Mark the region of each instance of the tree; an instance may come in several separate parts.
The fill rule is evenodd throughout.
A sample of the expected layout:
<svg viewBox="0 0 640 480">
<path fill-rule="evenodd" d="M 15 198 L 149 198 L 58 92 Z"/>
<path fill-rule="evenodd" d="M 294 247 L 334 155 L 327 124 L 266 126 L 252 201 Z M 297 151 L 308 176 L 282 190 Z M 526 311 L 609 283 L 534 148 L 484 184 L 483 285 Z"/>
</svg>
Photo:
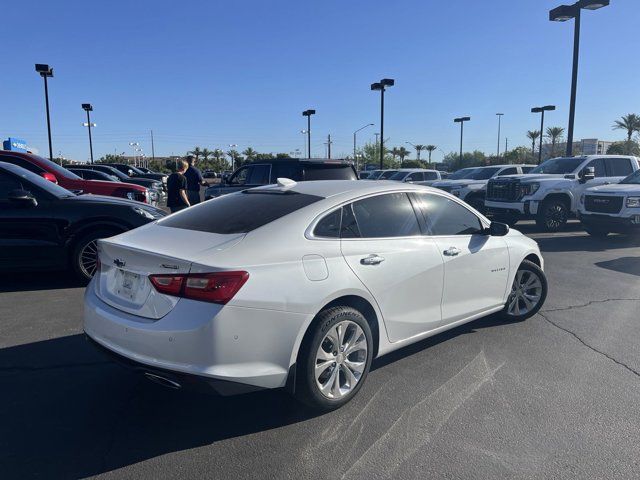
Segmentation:
<svg viewBox="0 0 640 480">
<path fill-rule="evenodd" d="M 616 155 L 631 155 L 640 156 L 640 147 L 636 141 L 630 140 L 631 141 L 620 142 L 616 142 L 609 146 L 606 153 Z"/>
<path fill-rule="evenodd" d="M 640 132 L 640 116 L 633 114 L 629 114 L 622 117 L 621 120 L 617 120 L 614 122 L 613 129 L 619 129 L 627 131 L 627 141 L 630 142 L 632 138 L 633 132 Z"/>
<path fill-rule="evenodd" d="M 232 168 L 234 171 L 237 167 L 236 162 L 241 159 L 240 153 L 234 149 L 232 149 L 227 152 L 227 154 L 231 159 Z"/>
<path fill-rule="evenodd" d="M 201 148 L 197 146 L 191 151 L 187 152 L 187 155 L 193 155 L 197 161 L 199 159 L 202 154 L 202 150 L 200 149 Z"/>
<path fill-rule="evenodd" d="M 398 155 L 400 159 L 400 163 L 401 167 L 402 167 L 405 157 L 409 156 L 410 152 L 404 147 L 400 147 L 398 150 Z"/>
<path fill-rule="evenodd" d="M 536 141 L 540 135 L 541 133 L 540 131 L 536 130 L 532 131 L 527 131 L 527 138 L 529 138 L 532 142 L 532 155 L 535 155 L 535 145 Z"/>
<path fill-rule="evenodd" d="M 424 148 L 428 151 L 428 163 L 431 164 L 431 158 L 432 152 L 436 150 L 438 148 L 434 145 L 428 145 Z"/>
<path fill-rule="evenodd" d="M 559 139 L 563 137 L 564 132 L 564 128 L 560 127 L 548 127 L 546 131 L 547 137 L 551 139 L 551 157 L 555 157 L 555 146 Z"/>
<path fill-rule="evenodd" d="M 377 141 L 372 143 L 367 143 L 364 145 L 359 153 L 362 159 L 362 165 L 372 165 L 379 169 L 380 155 L 380 145 Z M 391 157 L 389 150 L 385 147 L 384 149 L 383 168 L 393 168 L 395 165 L 395 159 Z"/>
<path fill-rule="evenodd" d="M 399 148 L 397 147 L 393 147 L 393 149 L 391 149 L 390 153 L 392 157 L 393 162 L 395 163 L 396 157 L 400 156 L 399 155 Z"/>
<path fill-rule="evenodd" d="M 207 162 L 209 159 L 213 154 L 214 153 L 206 148 L 205 148 L 201 151 L 201 155 L 204 162 Z"/>
<path fill-rule="evenodd" d="M 421 151 L 422 151 L 426 149 L 426 146 L 421 144 L 417 144 L 419 145 L 414 145 L 414 147 L 416 151 L 416 158 L 419 162 Z"/>
<path fill-rule="evenodd" d="M 244 155 L 247 162 L 251 162 L 255 160 L 258 152 L 256 152 L 253 148 L 249 147 L 243 151 L 242 154 Z"/>
<path fill-rule="evenodd" d="M 122 155 L 108 154 L 99 159 L 98 162 L 105 163 L 126 163 L 125 159 Z"/>
<path fill-rule="evenodd" d="M 486 161 L 486 155 L 480 151 L 476 150 L 472 152 L 464 152 L 461 160 L 458 152 L 452 152 L 444 156 L 443 162 L 449 166 L 453 170 L 469 167 L 480 166 L 485 165 Z"/>
</svg>

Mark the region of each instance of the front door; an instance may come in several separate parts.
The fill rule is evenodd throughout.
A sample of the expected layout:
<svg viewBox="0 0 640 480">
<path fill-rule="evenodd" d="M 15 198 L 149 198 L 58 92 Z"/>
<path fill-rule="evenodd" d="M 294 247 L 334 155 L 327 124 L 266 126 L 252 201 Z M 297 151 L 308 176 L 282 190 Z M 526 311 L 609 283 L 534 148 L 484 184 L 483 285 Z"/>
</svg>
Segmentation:
<svg viewBox="0 0 640 480">
<path fill-rule="evenodd" d="M 406 193 L 389 193 L 365 198 L 343 208 L 341 244 L 342 254 L 352 270 L 374 297 L 382 314 L 389 340 L 393 343 L 436 328 L 441 325 L 441 304 L 443 280 L 443 263 L 434 240 L 421 234 L 415 211 Z"/>
<path fill-rule="evenodd" d="M 449 324 L 504 304 L 509 272 L 509 257 L 506 242 L 500 237 L 493 237 L 485 233 L 479 217 L 465 206 L 456 201 L 441 195 L 432 193 L 416 194 L 417 203 L 424 214 L 427 228 L 441 255 L 444 262 L 444 276 L 442 306 L 443 324 Z"/>
</svg>

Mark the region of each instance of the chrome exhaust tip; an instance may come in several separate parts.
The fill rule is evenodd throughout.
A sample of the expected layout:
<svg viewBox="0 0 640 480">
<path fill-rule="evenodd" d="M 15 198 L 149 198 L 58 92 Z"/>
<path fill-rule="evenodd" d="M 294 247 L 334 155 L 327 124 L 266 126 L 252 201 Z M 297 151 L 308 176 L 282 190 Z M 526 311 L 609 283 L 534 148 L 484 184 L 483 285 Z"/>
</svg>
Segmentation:
<svg viewBox="0 0 640 480">
<path fill-rule="evenodd" d="M 144 372 L 144 376 L 148 379 L 158 384 L 168 388 L 177 389 L 181 389 L 181 385 L 177 382 L 156 374 L 148 372 Z"/>
</svg>

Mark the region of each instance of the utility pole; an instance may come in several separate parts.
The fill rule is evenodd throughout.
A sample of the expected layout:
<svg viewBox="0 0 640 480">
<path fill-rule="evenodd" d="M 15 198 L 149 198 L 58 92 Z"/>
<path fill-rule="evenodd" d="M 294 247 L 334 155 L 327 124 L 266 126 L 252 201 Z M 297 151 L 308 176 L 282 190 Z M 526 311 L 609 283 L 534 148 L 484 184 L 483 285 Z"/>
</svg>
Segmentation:
<svg viewBox="0 0 640 480">
<path fill-rule="evenodd" d="M 504 153 L 506 154 L 508 150 L 508 139 L 509 138 L 505 137 L 505 148 Z"/>
<path fill-rule="evenodd" d="M 154 130 L 150 130 L 151 140 L 152 158 L 153 161 L 155 162 L 154 142 L 153 131 Z"/>
<path fill-rule="evenodd" d="M 330 134 L 328 134 L 327 144 L 327 158 L 330 159 L 331 159 L 331 145 L 332 143 Z"/>
</svg>

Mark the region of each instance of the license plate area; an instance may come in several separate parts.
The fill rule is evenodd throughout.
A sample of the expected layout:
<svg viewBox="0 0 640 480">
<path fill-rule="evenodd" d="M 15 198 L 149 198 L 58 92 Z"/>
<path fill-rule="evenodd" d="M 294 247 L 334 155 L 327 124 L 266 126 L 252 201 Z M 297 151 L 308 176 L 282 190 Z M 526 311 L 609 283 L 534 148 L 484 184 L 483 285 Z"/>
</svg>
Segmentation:
<svg viewBox="0 0 640 480">
<path fill-rule="evenodd" d="M 632 219 L 632 223 L 635 224 L 640 224 L 640 214 L 635 214 L 637 215 L 633 215 Z"/>
<path fill-rule="evenodd" d="M 141 275 L 126 270 L 118 269 L 116 274 L 115 291 L 116 295 L 129 301 L 133 301 L 135 298 L 140 288 L 141 282 Z"/>
</svg>

